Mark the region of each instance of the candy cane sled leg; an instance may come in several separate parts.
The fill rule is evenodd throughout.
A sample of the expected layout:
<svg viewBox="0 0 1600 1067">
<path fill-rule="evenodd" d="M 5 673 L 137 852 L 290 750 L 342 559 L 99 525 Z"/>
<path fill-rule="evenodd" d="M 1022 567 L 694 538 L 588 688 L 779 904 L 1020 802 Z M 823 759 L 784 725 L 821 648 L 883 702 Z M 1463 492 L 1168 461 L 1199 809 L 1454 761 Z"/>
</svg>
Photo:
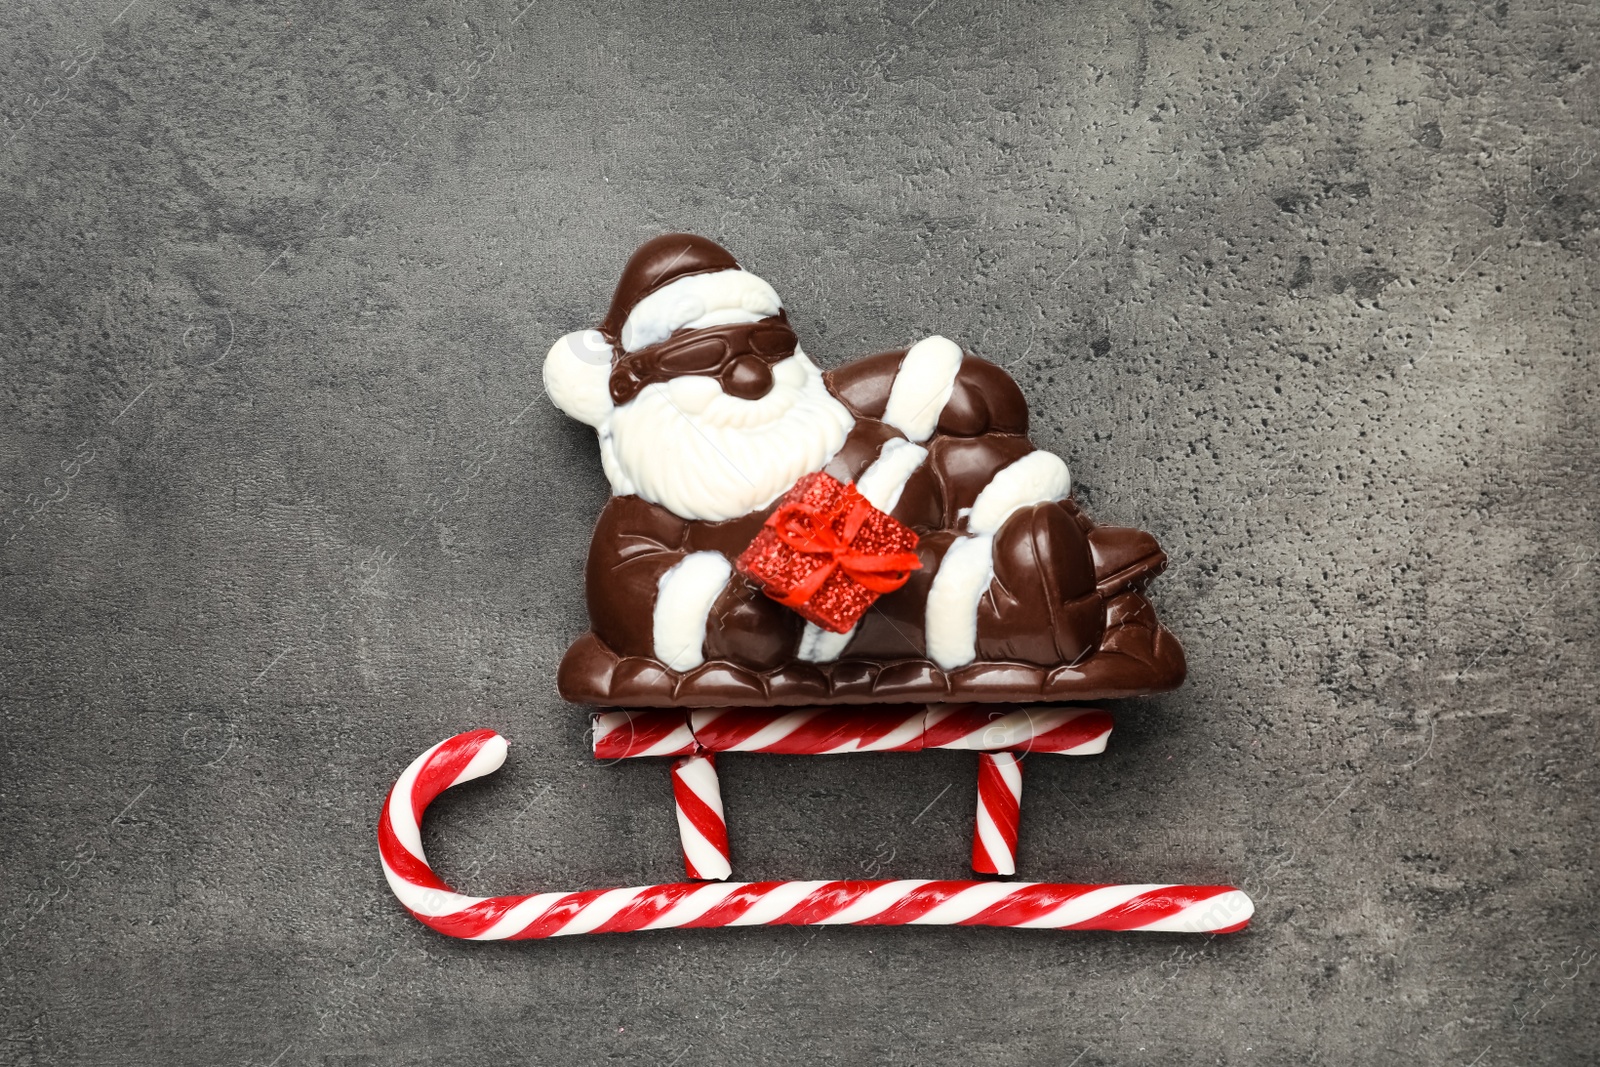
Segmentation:
<svg viewBox="0 0 1600 1067">
<path fill-rule="evenodd" d="M 973 844 L 972 867 L 979 873 L 1011 875 L 1016 874 L 1016 855 L 1019 830 L 1022 783 L 1022 761 L 1018 754 L 1011 752 L 981 752 L 979 756 L 977 807 Z"/>
<path fill-rule="evenodd" d="M 677 818 L 687 874 L 690 879 L 707 880 L 725 880 L 732 872 L 727 826 L 715 764 L 711 755 L 694 755 L 677 760 L 671 772 Z"/>
<path fill-rule="evenodd" d="M 1254 910 L 1245 893 L 1228 886 L 1140 885 L 1086 885 L 988 881 L 834 881 L 696 882 L 483 898 L 457 893 L 430 869 L 421 845 L 420 823 L 427 806 L 446 789 L 492 772 L 504 764 L 506 741 L 492 730 L 478 730 L 451 737 L 419 756 L 398 778 L 383 807 L 377 832 L 384 873 L 396 897 L 418 919 L 438 932 L 461 938 L 497 940 L 678 928 L 765 925 L 971 925 L 1050 929 L 1225 933 L 1243 929 Z"/>
</svg>

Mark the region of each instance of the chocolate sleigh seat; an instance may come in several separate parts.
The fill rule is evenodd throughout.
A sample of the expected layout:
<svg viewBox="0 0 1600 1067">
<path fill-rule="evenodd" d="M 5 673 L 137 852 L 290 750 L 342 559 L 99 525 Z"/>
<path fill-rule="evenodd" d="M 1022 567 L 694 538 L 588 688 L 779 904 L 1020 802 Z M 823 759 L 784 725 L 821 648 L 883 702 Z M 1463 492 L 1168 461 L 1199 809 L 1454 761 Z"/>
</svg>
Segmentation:
<svg viewBox="0 0 1600 1067">
<path fill-rule="evenodd" d="M 927 657 L 901 653 L 875 657 L 850 650 L 833 662 L 810 662 L 793 655 L 769 667 L 761 655 L 740 657 L 739 634 L 720 638 L 726 657 L 711 658 L 686 670 L 676 670 L 652 655 L 621 655 L 592 630 L 569 647 L 558 672 L 558 690 L 566 701 L 585 705 L 665 708 L 736 706 L 801 706 L 821 703 L 863 705 L 887 702 L 1026 702 L 1093 701 L 1148 695 L 1177 688 L 1186 676 L 1184 653 L 1176 637 L 1159 623 L 1143 585 L 1165 567 L 1165 557 L 1151 537 L 1129 546 L 1128 531 L 1111 528 L 1107 537 L 1068 500 L 1061 509 L 1084 531 L 1088 560 L 1074 560 L 1094 582 L 1073 635 L 1082 641 L 1082 652 L 1070 662 L 1040 662 L 1001 656 L 981 658 L 947 669 Z M 865 649 L 877 630 L 888 647 L 916 643 L 917 626 L 905 619 L 890 593 L 861 620 Z M 767 621 L 767 632 L 748 640 L 798 646 L 801 627 L 781 618 Z M 1014 599 L 996 576 L 978 609 L 999 616 Z M 1044 634 L 1056 619 L 1025 620 Z M 1149 551 L 1130 561 L 1128 551 L 1147 547 Z M 748 615 L 761 610 L 744 606 Z"/>
</svg>

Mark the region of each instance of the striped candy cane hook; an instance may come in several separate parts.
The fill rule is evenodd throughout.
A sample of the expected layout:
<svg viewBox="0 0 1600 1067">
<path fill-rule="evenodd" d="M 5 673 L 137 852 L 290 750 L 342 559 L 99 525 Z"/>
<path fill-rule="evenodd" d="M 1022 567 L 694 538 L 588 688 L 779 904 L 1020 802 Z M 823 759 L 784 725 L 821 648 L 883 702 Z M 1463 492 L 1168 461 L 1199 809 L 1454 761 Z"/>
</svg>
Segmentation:
<svg viewBox="0 0 1600 1067">
<path fill-rule="evenodd" d="M 428 805 L 446 789 L 490 773 L 502 766 L 508 746 L 501 736 L 486 728 L 448 738 L 419 756 L 401 774 L 384 803 L 377 831 L 384 874 L 397 898 L 418 920 L 445 935 L 480 940 L 518 939 L 678 928 L 768 925 L 967 925 L 1054 929 L 1227 933 L 1245 927 L 1254 910 L 1246 894 L 1229 886 L 1145 885 L 1099 885 L 921 880 L 867 881 L 684 882 L 624 888 L 477 898 L 456 892 L 430 868 L 421 845 L 420 823 Z"/>
</svg>

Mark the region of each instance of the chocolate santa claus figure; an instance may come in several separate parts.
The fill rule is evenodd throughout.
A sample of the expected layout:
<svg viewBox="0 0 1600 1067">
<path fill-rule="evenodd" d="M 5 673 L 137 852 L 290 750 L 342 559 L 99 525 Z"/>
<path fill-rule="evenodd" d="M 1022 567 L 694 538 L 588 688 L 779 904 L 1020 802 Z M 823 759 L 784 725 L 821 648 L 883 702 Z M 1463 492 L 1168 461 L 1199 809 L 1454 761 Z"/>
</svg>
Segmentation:
<svg viewBox="0 0 1600 1067">
<path fill-rule="evenodd" d="M 966 701 L 1073 701 L 1137 695 L 1175 688 L 1186 673 L 1181 646 L 1158 622 L 1142 590 L 1167 562 L 1152 536 L 1136 530 L 1095 525 L 1072 501 L 1067 465 L 1029 442 L 1027 401 L 1008 373 L 940 336 L 823 371 L 803 351 L 776 292 L 710 239 L 675 233 L 648 242 L 629 260 L 600 329 L 569 334 L 551 347 L 543 377 L 554 404 L 597 431 L 603 469 L 613 488 L 591 543 L 585 582 L 592 629 L 568 649 L 557 678 L 562 697 L 583 704 L 644 707 Z"/>
</svg>

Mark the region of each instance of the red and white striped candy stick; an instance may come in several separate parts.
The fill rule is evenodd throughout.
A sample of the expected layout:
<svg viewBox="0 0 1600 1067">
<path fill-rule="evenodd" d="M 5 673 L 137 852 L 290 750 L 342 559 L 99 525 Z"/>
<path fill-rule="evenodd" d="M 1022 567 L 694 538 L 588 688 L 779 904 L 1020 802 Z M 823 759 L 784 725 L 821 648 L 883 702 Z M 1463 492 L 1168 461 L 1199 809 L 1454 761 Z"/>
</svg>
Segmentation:
<svg viewBox="0 0 1600 1067">
<path fill-rule="evenodd" d="M 1022 814 L 1022 757 L 1013 752 L 978 752 L 978 820 L 973 830 L 973 870 L 984 875 L 1014 875 L 1016 871 L 1016 837 Z"/>
<path fill-rule="evenodd" d="M 421 755 L 400 775 L 384 804 L 377 832 L 385 877 L 402 904 L 421 922 L 449 936 L 486 940 L 539 938 L 587 933 L 620 932 L 674 928 L 767 925 L 883 925 L 950 924 L 1030 928 L 1221 933 L 1246 926 L 1254 908 L 1247 895 L 1228 886 L 1131 885 L 1105 886 L 1039 883 L 907 880 L 892 881 L 690 882 L 635 887 L 482 898 L 456 893 L 429 868 L 421 843 L 420 822 L 428 804 L 447 788 L 492 772 L 504 763 L 506 741 L 489 729 L 450 737 Z"/>
<path fill-rule="evenodd" d="M 595 756 L 601 759 L 616 759 L 634 757 L 655 757 L 692 755 L 700 750 L 690 729 L 686 713 L 680 712 L 633 711 L 609 711 L 593 716 L 593 745 Z"/>
<path fill-rule="evenodd" d="M 716 770 L 712 757 L 703 754 L 684 758 L 675 763 L 671 772 L 678 824 L 687 874 L 691 879 L 726 880 L 731 874 L 731 860 L 727 828 Z"/>
<path fill-rule="evenodd" d="M 1085 707 L 996 704 L 929 705 L 923 736 L 924 748 L 1000 751 L 1084 756 L 1104 753 L 1112 728 L 1112 716 L 1103 710 Z"/>
<path fill-rule="evenodd" d="M 912 752 L 932 748 L 1090 755 L 1104 751 L 1112 726 L 1111 716 L 1103 710 L 1079 707 L 995 705 L 901 705 L 884 707 L 819 707 L 799 709 L 720 708 L 689 711 L 608 711 L 595 716 L 594 753 L 597 758 L 610 759 L 684 755 L 699 751 L 823 755 L 877 752 Z"/>
<path fill-rule="evenodd" d="M 1020 756 L 1012 752 L 980 752 L 979 757 L 978 794 L 971 867 L 977 872 L 1010 876 L 1016 874 L 1016 854 L 1019 829 L 1022 782 L 1022 762 Z"/>
<path fill-rule="evenodd" d="M 700 748 L 710 751 L 826 755 L 859 753 L 920 751 L 926 715 L 926 705 L 894 705 L 873 708 L 847 707 L 813 707 L 794 709 L 724 708 L 696 709 L 687 713 L 691 732 Z"/>
</svg>

